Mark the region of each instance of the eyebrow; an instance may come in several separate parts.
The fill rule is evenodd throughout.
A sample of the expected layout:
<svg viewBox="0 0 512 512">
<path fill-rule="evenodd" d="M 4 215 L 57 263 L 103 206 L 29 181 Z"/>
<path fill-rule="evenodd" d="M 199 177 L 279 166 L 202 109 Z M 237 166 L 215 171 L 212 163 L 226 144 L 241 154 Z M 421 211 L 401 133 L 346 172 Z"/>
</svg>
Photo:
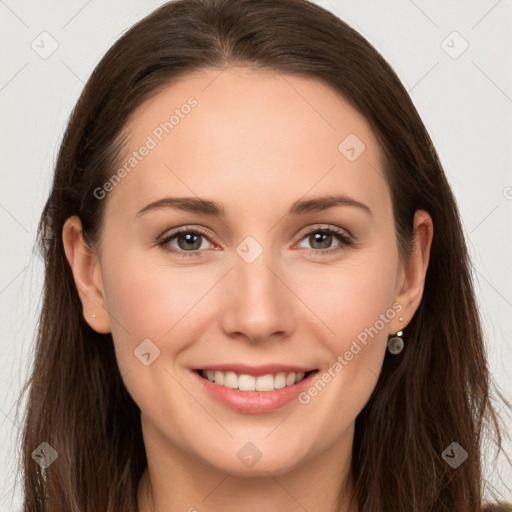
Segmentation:
<svg viewBox="0 0 512 512">
<path fill-rule="evenodd" d="M 151 203 L 142 208 L 136 215 L 137 218 L 151 211 L 164 208 L 170 208 L 190 212 L 225 218 L 226 214 L 224 207 L 220 204 L 213 201 L 196 197 L 166 197 Z M 370 216 L 374 216 L 372 210 L 365 204 L 345 195 L 326 195 L 305 199 L 298 200 L 292 204 L 287 215 L 298 215 L 313 212 L 323 211 L 335 207 L 340 207 L 344 206 L 355 207 L 363 211 Z"/>
</svg>

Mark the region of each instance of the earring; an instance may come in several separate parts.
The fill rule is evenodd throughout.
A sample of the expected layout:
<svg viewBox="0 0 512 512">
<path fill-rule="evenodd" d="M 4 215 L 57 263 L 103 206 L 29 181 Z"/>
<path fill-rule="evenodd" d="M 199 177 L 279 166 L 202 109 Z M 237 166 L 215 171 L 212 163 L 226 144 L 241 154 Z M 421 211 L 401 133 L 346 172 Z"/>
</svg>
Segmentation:
<svg viewBox="0 0 512 512">
<path fill-rule="evenodd" d="M 402 337 L 403 333 L 403 329 L 398 331 L 395 335 L 389 338 L 387 344 L 387 349 L 391 354 L 395 355 L 401 353 L 404 347 L 404 341 Z M 400 322 L 403 322 L 403 317 L 399 317 Z"/>
<path fill-rule="evenodd" d="M 96 314 L 94 314 L 93 313 L 92 318 L 96 318 Z"/>
</svg>

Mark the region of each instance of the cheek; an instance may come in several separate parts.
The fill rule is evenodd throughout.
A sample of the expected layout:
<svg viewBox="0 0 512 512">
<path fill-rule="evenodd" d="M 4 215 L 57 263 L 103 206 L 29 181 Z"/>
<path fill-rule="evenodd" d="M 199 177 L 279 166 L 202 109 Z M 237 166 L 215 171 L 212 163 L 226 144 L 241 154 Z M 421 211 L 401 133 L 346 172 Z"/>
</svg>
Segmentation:
<svg viewBox="0 0 512 512">
<path fill-rule="evenodd" d="M 320 328 L 324 334 L 321 339 L 330 356 L 319 377 L 321 382 L 304 397 L 304 402 L 315 401 L 316 407 L 325 408 L 322 415 L 336 416 L 336 424 L 354 418 L 365 405 L 375 387 L 385 354 L 390 322 L 399 314 L 400 305 L 394 302 L 395 294 L 397 254 L 392 245 L 386 250 L 376 247 L 346 261 L 328 272 L 303 273 L 300 285 L 300 296 L 315 315 L 312 335 L 316 337 Z M 323 395 L 321 401 L 313 398 L 318 395 Z"/>
<path fill-rule="evenodd" d="M 165 368 L 172 372 L 181 362 L 181 354 L 194 345 L 206 328 L 210 326 L 217 312 L 218 305 L 212 292 L 222 276 L 223 271 L 215 272 L 204 267 L 202 272 L 192 266 L 188 267 L 172 268 L 171 264 L 148 262 L 149 258 L 139 252 L 132 255 L 128 253 L 123 256 L 122 263 L 114 257 L 104 264 L 104 283 L 108 309 L 111 319 L 111 329 L 119 367 L 122 374 L 135 370 L 133 374 L 149 380 L 146 384 L 150 384 L 150 372 L 139 371 L 148 369 L 135 357 L 146 346 L 158 356 L 150 366 Z M 222 286 L 216 292 L 222 294 Z"/>
<path fill-rule="evenodd" d="M 163 265 L 149 266 L 140 258 L 125 257 L 122 264 L 114 263 L 110 265 L 106 262 L 104 283 L 108 310 L 111 318 L 111 330 L 120 359 L 133 355 L 134 350 L 144 339 L 149 339 L 164 353 L 177 352 L 183 348 L 180 343 L 185 343 L 190 336 L 190 325 L 187 325 L 187 314 L 200 300 L 207 289 L 207 284 L 199 286 L 192 272 L 183 271 L 175 272 Z M 185 327 L 189 333 L 188 337 L 184 336 Z"/>
<path fill-rule="evenodd" d="M 388 335 L 387 321 L 382 322 L 382 315 L 386 316 L 388 321 L 394 317 L 395 310 L 391 308 L 394 298 L 396 278 L 396 260 L 393 251 L 387 253 L 377 248 L 360 256 L 348 259 L 329 269 L 319 269 L 309 272 L 302 272 L 301 279 L 297 285 L 300 296 L 317 319 L 317 323 L 328 339 L 333 340 L 333 348 L 337 353 L 347 350 L 350 342 L 375 324 L 384 337 Z"/>
<path fill-rule="evenodd" d="M 162 410 L 180 410 L 187 405 L 187 396 L 183 389 L 173 378 L 175 365 L 180 353 L 195 339 L 187 314 L 206 292 L 201 287 L 189 285 L 193 279 L 193 273 L 177 273 L 164 266 L 148 266 L 142 258 L 132 258 L 128 254 L 123 257 L 122 263 L 112 260 L 111 264 L 106 260 L 104 267 L 104 285 L 111 322 L 111 328 L 119 370 L 128 391 L 137 405 L 151 417 L 158 417 Z"/>
<path fill-rule="evenodd" d="M 299 295 L 315 314 L 310 326 L 313 338 L 320 342 L 324 353 L 329 354 L 320 370 L 318 377 L 298 398 L 302 408 L 296 424 L 307 423 L 312 431 L 317 433 L 316 447 L 330 447 L 341 433 L 347 430 L 367 403 L 377 383 L 385 353 L 390 321 L 398 314 L 393 306 L 396 266 L 392 250 L 385 259 L 382 251 L 366 252 L 364 258 L 357 258 L 352 265 L 347 263 L 329 272 L 318 272 L 302 276 Z M 318 329 L 322 329 L 323 335 L 318 337 Z"/>
</svg>

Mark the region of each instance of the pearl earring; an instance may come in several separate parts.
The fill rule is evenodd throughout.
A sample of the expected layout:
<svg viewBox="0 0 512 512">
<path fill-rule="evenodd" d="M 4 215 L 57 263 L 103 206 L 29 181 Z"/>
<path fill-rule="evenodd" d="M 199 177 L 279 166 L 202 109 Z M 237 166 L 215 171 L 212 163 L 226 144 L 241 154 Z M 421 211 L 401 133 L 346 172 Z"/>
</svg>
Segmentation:
<svg viewBox="0 0 512 512">
<path fill-rule="evenodd" d="M 94 314 L 93 313 L 92 318 L 96 318 L 96 314 Z"/>
<path fill-rule="evenodd" d="M 404 347 L 404 341 L 402 337 L 403 333 L 403 329 L 398 331 L 395 335 L 389 338 L 387 344 L 387 349 L 391 354 L 395 355 L 401 353 Z M 399 319 L 403 324 L 403 318 L 401 317 Z"/>
</svg>

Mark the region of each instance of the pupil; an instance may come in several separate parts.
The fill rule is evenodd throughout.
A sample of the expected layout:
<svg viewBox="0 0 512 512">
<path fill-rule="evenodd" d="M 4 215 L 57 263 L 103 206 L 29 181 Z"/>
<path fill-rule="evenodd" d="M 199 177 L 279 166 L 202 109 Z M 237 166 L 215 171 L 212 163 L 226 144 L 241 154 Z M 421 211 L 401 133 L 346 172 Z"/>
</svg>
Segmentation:
<svg viewBox="0 0 512 512">
<path fill-rule="evenodd" d="M 196 234 L 191 233 L 187 233 L 189 234 L 182 235 L 178 237 L 178 242 L 180 246 L 181 249 L 185 248 L 185 249 L 189 248 L 194 250 L 199 248 L 201 244 L 199 240 L 199 243 L 196 242 L 200 239 L 200 236 Z M 181 243 L 183 239 L 184 238 L 186 242 L 182 245 Z M 195 236 L 195 241 L 194 239 Z"/>
<path fill-rule="evenodd" d="M 315 244 L 316 242 L 321 243 L 319 244 L 323 246 L 320 248 L 325 248 L 329 247 L 331 241 L 332 235 L 329 233 L 322 233 L 318 232 L 314 234 L 313 235 Z M 322 243 L 322 238 L 324 238 L 324 240 Z"/>
</svg>

